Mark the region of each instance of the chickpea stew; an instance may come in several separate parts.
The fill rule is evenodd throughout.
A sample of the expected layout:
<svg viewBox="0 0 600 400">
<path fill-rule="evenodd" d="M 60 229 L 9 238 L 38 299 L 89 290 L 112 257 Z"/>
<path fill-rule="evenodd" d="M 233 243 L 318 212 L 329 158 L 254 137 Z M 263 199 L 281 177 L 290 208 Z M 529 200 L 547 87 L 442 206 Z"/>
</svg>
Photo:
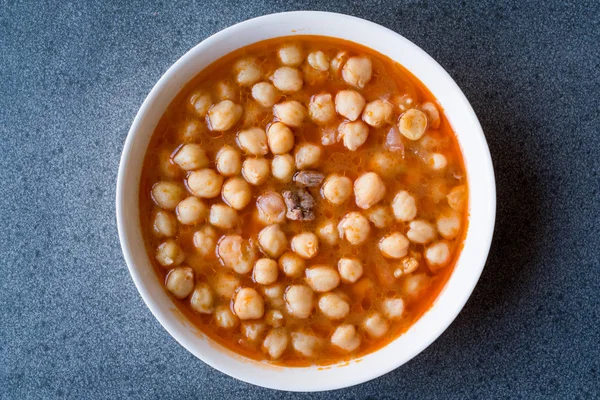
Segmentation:
<svg viewBox="0 0 600 400">
<path fill-rule="evenodd" d="M 468 188 L 464 164 L 455 135 L 434 97 L 413 75 L 392 60 L 363 46 L 337 39 L 312 36 L 297 36 L 268 40 L 238 50 L 215 62 L 190 81 L 172 102 L 158 124 L 147 151 L 141 179 L 140 218 L 149 256 L 157 273 L 178 307 L 202 332 L 225 347 L 250 358 L 288 366 L 325 365 L 365 355 L 379 349 L 406 331 L 432 304 L 449 277 L 460 252 L 467 227 Z"/>
</svg>

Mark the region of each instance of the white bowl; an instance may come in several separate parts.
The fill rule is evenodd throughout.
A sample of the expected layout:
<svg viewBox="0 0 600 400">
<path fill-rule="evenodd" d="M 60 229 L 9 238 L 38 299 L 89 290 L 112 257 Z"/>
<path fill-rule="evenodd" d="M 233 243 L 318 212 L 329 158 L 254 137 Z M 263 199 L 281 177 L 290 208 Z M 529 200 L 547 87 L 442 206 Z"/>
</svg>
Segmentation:
<svg viewBox="0 0 600 400">
<path fill-rule="evenodd" d="M 124 146 L 118 175 L 116 205 L 118 228 L 122 249 L 131 275 L 144 301 L 161 324 L 179 343 L 201 360 L 220 371 L 238 379 L 267 388 L 292 391 L 323 391 L 351 386 L 376 378 L 404 364 L 426 348 L 450 325 L 467 301 L 483 269 L 492 239 L 495 217 L 495 186 L 493 169 L 489 152 L 481 127 L 472 108 L 462 92 L 442 67 L 421 49 L 395 32 L 368 21 L 345 15 L 321 12 L 304 11 L 268 15 L 243 22 L 226 29 L 201 42 L 182 57 L 162 76 L 143 103 L 131 127 Z M 286 368 L 247 359 L 228 350 L 207 338 L 182 315 L 167 295 L 150 262 L 144 246 L 139 220 L 138 197 L 142 164 L 148 143 L 155 127 L 168 105 L 189 80 L 214 61 L 238 48 L 266 39 L 291 35 L 320 35 L 341 38 L 367 46 L 399 62 L 421 80 L 440 102 L 449 121 L 457 135 L 466 166 L 470 191 L 469 207 L 470 219 L 464 247 L 454 271 L 432 307 L 404 334 L 380 350 L 350 362 L 324 367 Z"/>
</svg>

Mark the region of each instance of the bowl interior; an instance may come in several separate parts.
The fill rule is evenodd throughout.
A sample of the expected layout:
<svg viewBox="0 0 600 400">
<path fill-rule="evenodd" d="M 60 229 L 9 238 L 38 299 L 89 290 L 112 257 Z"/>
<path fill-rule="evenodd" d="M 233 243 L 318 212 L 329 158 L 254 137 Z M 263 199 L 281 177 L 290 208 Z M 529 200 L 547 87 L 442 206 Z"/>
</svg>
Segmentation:
<svg viewBox="0 0 600 400">
<path fill-rule="evenodd" d="M 229 375 L 250 383 L 270 388 L 294 391 L 315 391 L 341 388 L 367 381 L 390 371 L 411 359 L 437 338 L 454 319 L 469 297 L 483 269 L 491 241 L 495 215 L 495 188 L 493 170 L 488 148 L 479 123 L 470 105 L 463 94 L 444 69 L 418 47 L 394 32 L 368 21 L 344 15 L 320 12 L 292 12 L 264 16 L 238 24 L 222 31 L 207 39 L 188 52 L 167 71 L 148 95 L 134 121 L 127 138 L 122 155 L 117 184 L 117 219 L 122 249 L 132 277 L 145 302 L 162 325 L 184 347 L 211 366 Z M 295 35 L 320 35 L 341 38 L 367 46 L 400 63 L 422 81 L 439 101 L 458 138 L 465 162 L 470 190 L 469 211 L 469 226 L 462 252 L 452 275 L 430 310 L 403 335 L 382 349 L 356 360 L 326 367 L 286 368 L 246 359 L 209 340 L 181 314 L 166 294 L 148 259 L 142 237 L 138 210 L 139 184 L 144 155 L 154 128 L 169 104 L 186 83 L 205 67 L 233 50 L 265 39 Z"/>
</svg>

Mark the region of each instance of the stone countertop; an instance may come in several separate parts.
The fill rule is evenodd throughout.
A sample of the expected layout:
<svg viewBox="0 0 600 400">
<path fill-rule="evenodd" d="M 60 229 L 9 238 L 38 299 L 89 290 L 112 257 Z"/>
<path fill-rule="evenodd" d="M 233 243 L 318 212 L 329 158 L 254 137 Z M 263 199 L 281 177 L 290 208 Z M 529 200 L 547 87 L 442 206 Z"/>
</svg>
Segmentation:
<svg viewBox="0 0 600 400">
<path fill-rule="evenodd" d="M 458 318 L 435 343 L 407 364 L 380 378 L 353 388 L 309 396 L 322 399 L 355 398 L 598 398 L 600 394 L 600 231 L 599 227 L 600 111 L 600 2 L 579 0 L 576 6 L 553 0 L 545 2 L 381 1 L 332 2 L 322 1 L 271 2 L 208 1 L 191 4 L 178 1 L 14 2 L 0 1 L 0 241 L 0 399 L 51 398 L 225 398 L 229 399 L 300 398 L 302 394 L 275 392 L 236 381 L 197 360 L 169 336 L 144 305 L 128 273 L 118 242 L 114 206 L 116 177 L 121 150 L 130 125 L 145 96 L 166 69 L 185 52 L 206 37 L 234 23 L 266 13 L 296 9 L 315 9 L 341 12 L 372 20 L 404 35 L 434 57 L 451 74 L 471 102 L 485 131 L 496 170 L 498 207 L 496 231 L 488 262 L 475 292 Z"/>
</svg>

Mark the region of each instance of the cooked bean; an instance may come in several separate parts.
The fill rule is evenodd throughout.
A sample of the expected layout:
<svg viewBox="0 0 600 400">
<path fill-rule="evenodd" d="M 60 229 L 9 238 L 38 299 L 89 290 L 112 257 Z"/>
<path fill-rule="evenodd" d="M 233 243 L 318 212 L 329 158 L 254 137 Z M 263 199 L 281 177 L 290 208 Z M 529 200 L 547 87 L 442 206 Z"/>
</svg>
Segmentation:
<svg viewBox="0 0 600 400">
<path fill-rule="evenodd" d="M 166 210 L 174 210 L 179 203 L 186 195 L 183 187 L 178 183 L 166 181 L 160 181 L 153 185 L 151 194 L 153 200 L 157 206 Z"/>
<path fill-rule="evenodd" d="M 375 312 L 366 317 L 363 322 L 363 328 L 367 333 L 370 337 L 376 339 L 381 337 L 386 334 L 389 328 L 388 322 L 383 318 L 381 314 Z"/>
<path fill-rule="evenodd" d="M 286 276 L 295 278 L 299 277 L 303 275 L 305 270 L 305 260 L 299 256 L 295 253 L 291 252 L 286 252 L 280 257 L 278 262 L 279 266 L 283 272 Z"/>
<path fill-rule="evenodd" d="M 357 206 L 363 209 L 367 209 L 381 201 L 386 193 L 385 185 L 381 179 L 376 173 L 369 172 L 360 176 L 354 183 L 354 189 L 355 199 Z"/>
<path fill-rule="evenodd" d="M 240 131 L 237 136 L 237 142 L 240 148 L 248 154 L 259 156 L 266 155 L 268 152 L 267 140 L 267 136 L 265 132 L 262 128 L 256 127 Z"/>
<path fill-rule="evenodd" d="M 318 337 L 314 335 L 301 332 L 291 332 L 292 344 L 292 348 L 300 354 L 306 357 L 314 357 L 319 346 L 321 341 Z"/>
<path fill-rule="evenodd" d="M 304 55 L 302 50 L 299 45 L 293 44 L 288 44 L 281 47 L 278 52 L 278 57 L 280 61 L 283 65 L 292 66 L 299 66 L 304 59 Z"/>
<path fill-rule="evenodd" d="M 435 153 L 433 154 L 432 154 L 429 160 L 429 164 L 433 170 L 443 170 L 447 165 L 447 160 L 445 156 L 443 154 L 439 153 Z"/>
<path fill-rule="evenodd" d="M 359 245 L 366 241 L 369 235 L 370 230 L 369 221 L 361 214 L 357 212 L 350 212 L 345 215 L 338 225 L 338 230 L 341 237 L 346 239 L 351 245 Z"/>
<path fill-rule="evenodd" d="M 351 121 L 355 121 L 361 114 L 366 103 L 363 97 L 357 92 L 353 90 L 343 90 L 338 92 L 335 98 L 335 106 L 337 113 L 350 120 Z"/>
<path fill-rule="evenodd" d="M 188 225 L 193 225 L 204 221 L 206 217 L 208 211 L 208 207 L 198 197 L 190 196 L 183 200 L 178 204 L 176 208 L 176 212 L 177 218 L 181 224 Z"/>
<path fill-rule="evenodd" d="M 156 237 L 171 237 L 175 235 L 177 230 L 177 222 L 176 217 L 172 214 L 166 211 L 158 210 L 155 215 L 153 223 L 153 231 Z"/>
<path fill-rule="evenodd" d="M 179 166 L 172 161 L 171 155 L 171 151 L 163 148 L 159 151 L 157 155 L 160 173 L 162 178 L 177 179 L 181 174 L 181 170 Z"/>
<path fill-rule="evenodd" d="M 406 234 L 409 240 L 414 243 L 421 244 L 425 244 L 429 242 L 434 239 L 436 234 L 435 229 L 431 224 L 426 221 L 422 220 L 415 220 L 410 222 L 409 226 L 410 228 Z"/>
<path fill-rule="evenodd" d="M 399 119 L 398 126 L 400 133 L 408 139 L 413 141 L 417 140 L 421 138 L 425 132 L 427 128 L 427 118 L 425 114 L 421 111 L 416 109 L 410 109 L 403 114 Z"/>
<path fill-rule="evenodd" d="M 275 258 L 279 257 L 285 250 L 288 245 L 288 241 L 285 234 L 281 229 L 279 225 L 275 224 L 276 225 L 270 225 L 264 228 L 259 232 L 258 236 L 258 240 L 261 250 L 270 257 Z"/>
<path fill-rule="evenodd" d="M 263 342 L 263 348 L 269 355 L 272 359 L 276 359 L 280 357 L 286 349 L 289 341 L 285 328 L 274 328 L 268 333 Z"/>
<path fill-rule="evenodd" d="M 216 308 L 214 313 L 214 317 L 217 325 L 218 326 L 225 329 L 230 329 L 234 328 L 239 324 L 239 320 L 237 316 L 230 310 L 229 306 L 221 305 Z"/>
<path fill-rule="evenodd" d="M 275 122 L 269 126 L 266 134 L 268 139 L 268 146 L 273 154 L 279 155 L 287 153 L 293 149 L 294 143 L 294 134 L 290 128 L 284 124 L 280 122 Z"/>
<path fill-rule="evenodd" d="M 211 314 L 214 309 L 214 296 L 212 291 L 210 287 L 205 283 L 200 283 L 196 285 L 196 286 L 191 296 L 190 301 L 190 305 L 193 310 L 198 313 L 203 314 Z"/>
<path fill-rule="evenodd" d="M 320 186 L 325 177 L 322 173 L 315 171 L 300 171 L 294 175 L 293 179 L 297 186 L 302 188 L 309 187 L 314 188 Z"/>
<path fill-rule="evenodd" d="M 330 71 L 335 75 L 339 74 L 344 64 L 348 58 L 348 52 L 344 51 L 339 51 L 333 59 L 331 60 L 330 65 Z"/>
<path fill-rule="evenodd" d="M 178 151 L 173 158 L 173 161 L 183 169 L 187 171 L 192 170 L 208 167 L 209 160 L 205 152 L 201 146 L 197 144 L 191 143 L 182 146 Z"/>
<path fill-rule="evenodd" d="M 158 246 L 156 253 L 156 259 L 161 266 L 166 267 L 173 267 L 178 265 L 182 263 L 185 259 L 185 255 L 182 249 L 176 241 L 172 239 L 167 239 Z"/>
<path fill-rule="evenodd" d="M 232 101 L 227 99 L 215 104 L 209 109 L 207 119 L 209 123 L 209 128 L 214 131 L 225 131 L 231 129 L 241 117 L 243 110 L 241 105 L 236 104 Z"/>
<path fill-rule="evenodd" d="M 333 221 L 325 221 L 317 225 L 316 233 L 320 240 L 320 241 L 325 243 L 331 246 L 335 245 L 339 241 L 339 236 L 336 225 Z"/>
<path fill-rule="evenodd" d="M 284 286 L 281 284 L 273 284 L 269 286 L 263 286 L 263 292 L 266 300 L 268 304 L 272 307 L 276 308 L 280 308 L 285 306 L 284 295 Z"/>
<path fill-rule="evenodd" d="M 251 57 L 247 57 L 239 60 L 235 63 L 234 67 L 234 71 L 236 76 L 236 80 L 240 86 L 250 86 L 254 84 L 260 80 L 262 73 L 261 68 L 255 59 Z"/>
<path fill-rule="evenodd" d="M 366 213 L 369 220 L 376 228 L 383 229 L 387 227 L 392 223 L 394 219 L 391 208 L 389 206 L 379 205 L 369 209 Z"/>
<path fill-rule="evenodd" d="M 265 313 L 265 322 L 270 326 L 277 328 L 284 326 L 285 322 L 285 319 L 282 312 L 278 310 L 271 309 Z"/>
<path fill-rule="evenodd" d="M 328 93 L 323 93 L 312 96 L 308 108 L 308 112 L 310 117 L 312 121 L 320 125 L 325 125 L 331 122 L 335 117 L 336 112 L 335 107 L 333 100 L 332 95 Z"/>
<path fill-rule="evenodd" d="M 237 291 L 233 305 L 235 314 L 242 320 L 255 319 L 261 318 L 264 314 L 264 302 L 262 297 L 255 289 L 246 287 Z"/>
<path fill-rule="evenodd" d="M 189 104 L 191 108 L 199 117 L 203 118 L 207 115 L 208 110 L 212 104 L 212 96 L 208 91 L 204 90 L 200 90 L 193 92 L 189 99 Z"/>
<path fill-rule="evenodd" d="M 169 272 L 166 279 L 166 287 L 168 291 L 172 293 L 175 297 L 179 299 L 183 299 L 187 297 L 193 291 L 194 287 L 194 273 L 191 267 L 177 267 Z"/>
<path fill-rule="evenodd" d="M 178 137 L 179 141 L 184 143 L 188 143 L 199 140 L 205 133 L 207 129 L 206 125 L 204 123 L 197 120 L 190 120 L 183 124 L 179 130 Z M 170 152 L 169 155 L 170 158 Z"/>
<path fill-rule="evenodd" d="M 245 322 L 241 324 L 241 331 L 244 336 L 250 341 L 255 342 L 259 340 L 266 329 L 266 325 L 264 323 L 256 322 Z"/>
<path fill-rule="evenodd" d="M 194 233 L 193 240 L 195 249 L 202 257 L 207 258 L 210 256 L 214 257 L 215 251 L 217 244 L 217 233 L 210 225 L 205 225 Z"/>
<path fill-rule="evenodd" d="M 405 278 L 403 288 L 403 292 L 412 297 L 417 297 L 425 289 L 431 284 L 431 278 L 424 274 L 412 274 L 414 275 L 409 275 Z"/>
<path fill-rule="evenodd" d="M 269 176 L 270 168 L 269 161 L 264 158 L 248 158 L 243 162 L 242 169 L 242 174 L 246 181 L 252 185 L 257 186 L 265 183 Z"/>
<path fill-rule="evenodd" d="M 327 71 L 329 68 L 329 60 L 327 56 L 321 51 L 315 51 L 317 52 L 312 52 L 308 54 L 307 60 L 310 66 L 320 71 Z"/>
<path fill-rule="evenodd" d="M 256 257 L 256 253 L 252 243 L 244 240 L 240 235 L 225 235 L 219 241 L 217 247 L 217 253 L 222 263 L 227 267 L 241 274 L 247 274 L 252 268 Z"/>
<path fill-rule="evenodd" d="M 215 276 L 212 281 L 212 286 L 216 293 L 221 297 L 229 301 L 233 298 L 235 292 L 240 285 L 240 280 L 235 276 L 229 273 L 218 272 Z"/>
<path fill-rule="evenodd" d="M 317 292 L 327 292 L 337 287 L 340 282 L 340 277 L 336 269 L 332 267 L 324 265 L 316 265 L 305 270 L 306 281 L 313 290 Z"/>
<path fill-rule="evenodd" d="M 462 212 L 466 206 L 467 190 L 466 186 L 462 185 L 453 188 L 450 192 L 446 197 L 447 201 L 451 208 L 458 212 Z"/>
<path fill-rule="evenodd" d="M 195 195 L 202 198 L 214 198 L 220 194 L 223 182 L 223 177 L 213 170 L 208 168 L 190 172 L 187 177 L 187 185 L 191 192 Z"/>
<path fill-rule="evenodd" d="M 277 224 L 285 221 L 286 208 L 284 200 L 280 194 L 272 191 L 267 191 L 257 198 L 256 205 L 258 212 L 258 217 L 259 221 L 266 225 Z"/>
<path fill-rule="evenodd" d="M 399 191 L 395 196 L 392 202 L 392 207 L 394 215 L 397 220 L 407 222 L 412 220 L 416 217 L 417 211 L 416 202 L 413 196 L 406 191 Z"/>
<path fill-rule="evenodd" d="M 350 324 L 344 324 L 337 327 L 331 337 L 331 343 L 335 346 L 347 352 L 355 351 L 359 347 L 361 342 L 361 338 L 354 325 Z"/>
<path fill-rule="evenodd" d="M 242 162 L 242 158 L 240 152 L 231 146 L 225 144 L 219 151 L 216 156 L 216 166 L 219 173 L 225 176 L 234 176 L 239 174 L 241 170 Z"/>
<path fill-rule="evenodd" d="M 437 217 L 437 229 L 441 236 L 449 240 L 454 239 L 458 234 L 460 232 L 461 222 L 459 215 L 453 211 L 449 211 Z"/>
<path fill-rule="evenodd" d="M 402 276 L 410 274 L 417 270 L 419 266 L 419 262 L 416 258 L 412 257 L 406 257 L 401 260 L 399 267 L 394 271 L 394 277 L 398 278 Z"/>
<path fill-rule="evenodd" d="M 215 95 L 215 101 L 219 102 L 225 100 L 230 100 L 233 102 L 239 101 L 239 88 L 232 82 L 228 80 L 221 80 L 214 85 L 213 91 Z"/>
<path fill-rule="evenodd" d="M 303 76 L 305 84 L 309 86 L 318 85 L 323 85 L 327 81 L 329 76 L 327 71 L 321 71 L 314 68 L 307 63 L 302 65 L 301 69 Z"/>
<path fill-rule="evenodd" d="M 345 82 L 352 86 L 362 89 L 371 80 L 372 74 L 372 63 L 369 58 L 362 56 L 356 56 L 348 58 L 342 70 L 342 76 Z"/>
<path fill-rule="evenodd" d="M 381 305 L 381 309 L 384 315 L 388 318 L 394 320 L 400 319 L 403 314 L 405 309 L 405 305 L 403 300 L 399 298 L 388 298 L 383 300 Z"/>
<path fill-rule="evenodd" d="M 297 128 L 302 126 L 302 124 L 307 112 L 305 108 L 302 104 L 294 100 L 286 101 L 273 105 L 273 112 L 276 118 L 280 121 L 289 126 Z"/>
<path fill-rule="evenodd" d="M 273 283 L 277 280 L 278 274 L 278 266 L 276 261 L 271 259 L 266 258 L 262 258 L 257 260 L 254 266 L 253 274 L 253 278 L 255 282 L 260 284 L 267 285 Z"/>
<path fill-rule="evenodd" d="M 287 288 L 285 292 L 285 300 L 288 312 L 294 317 L 304 319 L 309 317 L 312 312 L 313 306 L 313 292 L 309 287 L 302 285 L 292 285 Z"/>
<path fill-rule="evenodd" d="M 303 258 L 308 259 L 312 258 L 318 253 L 319 247 L 319 242 L 317 237 L 314 233 L 310 232 L 303 232 L 294 236 L 291 241 L 291 247 L 293 251 Z"/>
<path fill-rule="evenodd" d="M 219 228 L 224 229 L 231 229 L 237 224 L 238 220 L 238 216 L 236 211 L 232 208 L 224 204 L 213 204 L 210 209 L 209 214 L 209 220 L 210 224 Z"/>
<path fill-rule="evenodd" d="M 296 147 L 295 154 L 295 163 L 298 170 L 313 168 L 317 166 L 321 160 L 322 151 L 321 147 L 315 144 L 309 143 L 302 143 Z"/>
<path fill-rule="evenodd" d="M 261 106 L 266 107 L 271 107 L 275 104 L 279 97 L 279 94 L 277 90 L 271 83 L 265 82 L 259 82 L 254 85 L 251 92 L 252 96 Z"/>
<path fill-rule="evenodd" d="M 338 263 L 338 271 L 342 281 L 346 283 L 355 283 L 362 276 L 363 272 L 363 266 L 361 261 L 357 259 L 351 258 L 341 258 Z"/>
<path fill-rule="evenodd" d="M 440 122 L 440 114 L 437 108 L 432 102 L 426 102 L 421 105 L 421 109 L 427 114 L 429 126 L 433 129 L 439 128 Z"/>
<path fill-rule="evenodd" d="M 430 269 L 434 272 L 443 267 L 447 265 L 451 258 L 450 247 L 448 243 L 444 241 L 440 241 L 432 244 L 425 251 L 425 258 Z"/>
<path fill-rule="evenodd" d="M 222 198 L 229 206 L 237 210 L 241 210 L 248 205 L 252 198 L 252 190 L 249 184 L 244 179 L 237 177 L 228 179 L 223 185 L 222 190 Z"/>
<path fill-rule="evenodd" d="M 345 318 L 349 314 L 350 308 L 350 304 L 339 295 L 335 293 L 326 293 L 320 297 L 318 302 L 318 306 L 320 310 L 326 317 L 330 319 L 337 320 Z"/>
<path fill-rule="evenodd" d="M 402 157 L 396 153 L 386 151 L 384 152 L 379 152 L 373 155 L 369 161 L 369 168 L 373 171 L 386 178 L 392 178 L 396 177 L 399 173 L 403 171 L 404 167 L 404 161 Z"/>
<path fill-rule="evenodd" d="M 351 122 L 345 122 L 340 125 L 338 129 L 339 133 L 339 136 L 342 140 L 344 145 L 347 149 L 351 151 L 355 151 L 367 141 L 369 133 L 369 128 L 364 122 L 360 121 L 355 121 Z"/>
<path fill-rule="evenodd" d="M 362 116 L 363 120 L 369 125 L 373 127 L 379 128 L 393 123 L 393 105 L 387 101 L 383 100 L 376 100 L 366 104 Z"/>
<path fill-rule="evenodd" d="M 273 176 L 280 181 L 286 183 L 291 182 L 296 170 L 294 158 L 289 154 L 284 154 L 282 155 L 277 155 L 273 158 L 271 168 Z"/>
<path fill-rule="evenodd" d="M 379 248 L 381 252 L 385 257 L 398 259 L 403 257 L 407 254 L 408 250 L 410 244 L 408 240 L 402 233 L 398 232 L 393 233 L 388 235 L 381 239 L 379 243 Z"/>
<path fill-rule="evenodd" d="M 295 68 L 285 66 L 277 69 L 274 73 L 272 77 L 270 78 L 274 86 L 282 92 L 285 93 L 290 93 L 299 91 L 302 87 L 303 83 L 302 76 L 299 70 Z"/>
</svg>

